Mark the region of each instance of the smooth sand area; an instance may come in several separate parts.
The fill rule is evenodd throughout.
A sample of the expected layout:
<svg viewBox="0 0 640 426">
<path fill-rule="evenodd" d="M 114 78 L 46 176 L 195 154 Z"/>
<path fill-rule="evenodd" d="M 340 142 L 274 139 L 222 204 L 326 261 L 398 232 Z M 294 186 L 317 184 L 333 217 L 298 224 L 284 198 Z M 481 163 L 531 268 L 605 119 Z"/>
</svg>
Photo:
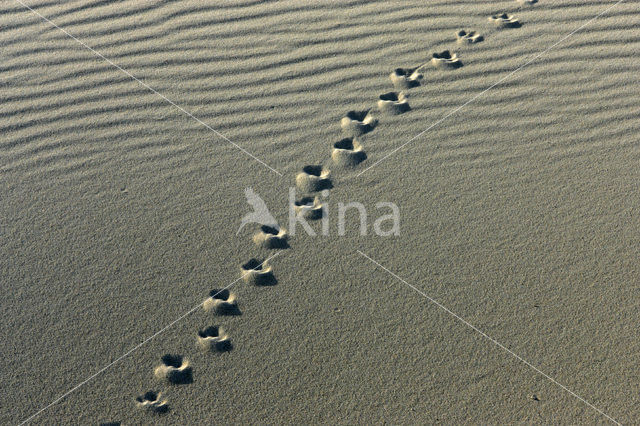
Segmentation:
<svg viewBox="0 0 640 426">
<path fill-rule="evenodd" d="M 231 293 L 195 311 L 34 418 L 32 424 L 382 424 L 611 424 L 609 418 L 628 425 L 640 419 L 640 295 L 640 196 L 640 2 L 625 0 L 471 103 L 362 174 L 364 170 L 615 3 L 611 1 L 542 0 L 530 5 L 509 1 L 436 0 L 380 1 L 51 1 L 21 0 L 140 80 L 133 79 L 13 0 L 0 3 L 0 322 L 1 384 L 0 424 L 18 424 L 232 282 Z M 330 195 L 321 199 L 335 219 L 338 202 L 361 201 L 370 213 L 369 228 L 380 214 L 374 204 L 393 201 L 401 211 L 400 236 L 359 235 L 356 211 L 349 214 L 345 236 L 338 236 L 337 222 L 331 219 L 329 236 L 279 235 L 249 224 L 235 234 L 249 208 L 244 193 L 248 186 L 262 197 L 277 221 L 287 227 L 288 192 L 305 166 L 318 166 Z M 363 252 L 555 380 L 549 380 L 356 252 Z M 270 256 L 282 252 L 269 262 L 274 279 L 241 279 L 241 265 Z M 275 173 L 143 85 L 148 85 L 281 174 Z M 307 176 L 302 184 L 313 190 L 318 182 Z M 377 119 L 364 122 L 369 108 Z"/>
</svg>

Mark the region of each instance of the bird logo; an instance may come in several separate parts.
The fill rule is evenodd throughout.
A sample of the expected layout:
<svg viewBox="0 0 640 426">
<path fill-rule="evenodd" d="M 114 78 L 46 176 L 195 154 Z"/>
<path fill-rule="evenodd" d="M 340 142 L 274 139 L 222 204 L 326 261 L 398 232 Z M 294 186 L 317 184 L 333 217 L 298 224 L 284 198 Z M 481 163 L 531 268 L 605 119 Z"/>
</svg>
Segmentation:
<svg viewBox="0 0 640 426">
<path fill-rule="evenodd" d="M 245 188 L 245 195 L 248 203 L 254 210 L 243 217 L 239 228 L 236 234 L 237 236 L 244 226 L 249 223 L 256 223 L 280 229 L 275 219 L 269 211 L 264 201 L 251 187 Z"/>
</svg>

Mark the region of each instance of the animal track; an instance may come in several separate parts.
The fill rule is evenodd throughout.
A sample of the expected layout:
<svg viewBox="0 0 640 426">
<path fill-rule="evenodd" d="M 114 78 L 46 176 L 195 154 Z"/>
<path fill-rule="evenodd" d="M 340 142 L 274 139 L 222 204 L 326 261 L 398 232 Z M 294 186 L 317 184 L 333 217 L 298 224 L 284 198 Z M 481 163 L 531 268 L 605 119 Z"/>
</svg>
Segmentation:
<svg viewBox="0 0 640 426">
<path fill-rule="evenodd" d="M 408 89 L 414 87 L 420 86 L 420 81 L 423 77 L 423 74 L 418 71 L 419 68 L 412 68 L 407 69 L 403 68 L 397 68 L 390 74 L 390 78 L 393 84 L 396 89 Z"/>
<path fill-rule="evenodd" d="M 495 15 L 488 17 L 489 21 L 493 22 L 496 27 L 501 28 L 516 28 L 521 27 L 521 23 L 513 15 L 509 15 L 506 13 L 501 13 L 503 14 Z"/>
<path fill-rule="evenodd" d="M 272 272 L 272 267 L 265 262 L 261 262 L 253 258 L 241 266 L 242 279 L 247 283 L 260 286 L 276 285 L 277 281 Z"/>
<path fill-rule="evenodd" d="M 458 68 L 462 66 L 462 62 L 460 61 L 455 53 L 451 54 L 449 50 L 446 50 L 440 53 L 433 53 L 432 56 L 431 62 L 434 67 L 440 69 L 454 69 Z"/>
<path fill-rule="evenodd" d="M 330 171 L 322 168 L 322 166 L 316 165 L 310 165 L 303 167 L 303 171 L 296 176 L 296 183 L 299 190 L 307 193 L 319 191 L 332 188 L 332 184 L 329 178 Z"/>
<path fill-rule="evenodd" d="M 370 113 L 369 109 L 364 111 L 349 111 L 341 120 L 341 128 L 346 135 L 353 137 L 361 135 L 372 131 L 378 123 L 378 120 L 373 117 Z"/>
<path fill-rule="evenodd" d="M 161 359 L 162 362 L 154 371 L 155 376 L 160 379 L 164 379 L 175 384 L 186 384 L 192 382 L 192 369 L 189 364 L 189 362 L 179 355 L 166 354 Z"/>
<path fill-rule="evenodd" d="M 219 315 L 232 315 L 240 313 L 237 303 L 235 294 L 226 289 L 219 290 L 215 289 L 210 292 L 210 296 L 203 302 L 203 307 L 206 312 L 213 312 Z"/>
<path fill-rule="evenodd" d="M 461 30 L 456 33 L 457 39 L 458 44 L 471 44 L 478 43 L 484 40 L 484 37 L 480 34 L 474 31 Z"/>
<path fill-rule="evenodd" d="M 317 220 L 323 218 L 323 212 L 322 205 L 319 201 L 317 197 L 314 198 L 310 197 L 305 197 L 300 200 L 294 202 L 294 210 L 297 215 L 310 220 Z"/>
<path fill-rule="evenodd" d="M 389 92 L 383 94 L 379 96 L 378 105 L 378 109 L 382 112 L 390 114 L 401 114 L 405 112 L 410 110 L 410 109 L 407 97 L 403 92 Z"/>
<path fill-rule="evenodd" d="M 342 166 L 354 166 L 362 162 L 367 158 L 365 153 L 362 149 L 361 144 L 353 138 L 345 138 L 335 143 L 332 153 L 332 159 L 335 164 Z"/>
<path fill-rule="evenodd" d="M 154 413 L 165 413 L 168 411 L 169 407 L 166 400 L 162 398 L 162 394 L 152 391 L 148 391 L 143 395 L 136 397 L 136 404 L 138 407 Z"/>
<path fill-rule="evenodd" d="M 206 350 L 218 352 L 224 352 L 229 351 L 233 348 L 231 342 L 228 336 L 222 328 L 217 326 L 211 326 L 198 331 L 197 338 L 198 345 L 202 348 Z"/>
<path fill-rule="evenodd" d="M 257 233 L 253 236 L 253 240 L 256 245 L 269 249 L 284 249 L 289 247 L 287 240 L 288 240 L 288 235 L 285 229 L 282 228 L 278 229 L 274 227 L 263 225 Z"/>
</svg>

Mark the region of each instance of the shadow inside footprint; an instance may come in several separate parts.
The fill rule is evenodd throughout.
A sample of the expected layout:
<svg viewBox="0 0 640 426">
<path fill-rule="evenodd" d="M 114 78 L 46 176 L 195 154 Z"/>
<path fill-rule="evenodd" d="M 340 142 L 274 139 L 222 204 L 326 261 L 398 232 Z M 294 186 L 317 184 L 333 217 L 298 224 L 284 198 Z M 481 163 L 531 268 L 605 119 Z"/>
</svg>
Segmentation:
<svg viewBox="0 0 640 426">
<path fill-rule="evenodd" d="M 288 233 L 282 228 L 279 229 L 272 226 L 264 225 L 260 227 L 260 231 L 253 236 L 253 240 L 256 245 L 269 249 L 286 249 L 290 247 L 288 241 Z"/>
<path fill-rule="evenodd" d="M 332 159 L 334 163 L 340 166 L 354 166 L 364 161 L 367 157 L 359 142 L 352 138 L 345 138 L 333 144 Z"/>
<path fill-rule="evenodd" d="M 324 209 L 323 211 L 322 205 L 317 197 L 304 197 L 299 200 L 294 202 L 294 210 L 297 215 L 306 219 L 313 220 L 318 220 L 322 218 L 324 214 Z"/>
<path fill-rule="evenodd" d="M 320 191 L 333 188 L 333 184 L 329 178 L 330 172 L 319 165 L 308 165 L 303 167 L 302 172 L 296 176 L 296 184 L 299 190 L 307 193 Z"/>
<path fill-rule="evenodd" d="M 136 397 L 136 403 L 139 408 L 145 409 L 151 412 L 158 413 L 166 413 L 169 409 L 169 407 L 166 400 L 163 399 L 161 393 L 152 391 L 147 391 L 144 395 Z"/>
<path fill-rule="evenodd" d="M 259 286 L 272 286 L 277 284 L 277 280 L 273 274 L 271 266 L 268 265 L 266 261 L 261 262 L 254 258 L 253 258 L 241 266 L 242 278 L 248 283 Z"/>
<path fill-rule="evenodd" d="M 410 110 L 410 109 L 407 97 L 403 92 L 387 92 L 379 96 L 378 105 L 378 109 L 382 112 L 390 114 L 401 114 Z"/>
<path fill-rule="evenodd" d="M 450 51 L 446 50 L 439 53 L 433 53 L 431 61 L 434 67 L 442 69 L 446 68 L 453 69 L 459 68 L 463 65 L 455 53 L 452 54 Z"/>
<path fill-rule="evenodd" d="M 217 352 L 227 352 L 232 350 L 233 346 L 228 336 L 222 328 L 217 326 L 211 326 L 198 331 L 198 344 L 204 349 Z"/>
<path fill-rule="evenodd" d="M 236 296 L 227 289 L 215 289 L 211 291 L 209 296 L 202 305 L 206 312 L 213 312 L 219 315 L 240 315 L 242 314 L 237 304 Z"/>
<path fill-rule="evenodd" d="M 157 378 L 165 379 L 174 384 L 189 384 L 193 382 L 192 369 L 187 361 L 180 355 L 176 355 L 166 354 L 161 358 L 162 364 L 157 367 L 154 372 Z"/>
<path fill-rule="evenodd" d="M 371 132 L 378 124 L 378 120 L 371 115 L 370 110 L 365 110 L 363 111 L 349 111 L 341 121 L 341 127 L 344 133 L 353 137 Z"/>
<path fill-rule="evenodd" d="M 456 33 L 457 39 L 458 44 L 472 44 L 481 42 L 485 39 L 482 35 L 474 31 L 461 30 Z"/>
<path fill-rule="evenodd" d="M 506 13 L 502 13 L 497 15 L 493 15 L 487 19 L 493 22 L 496 27 L 501 28 L 520 28 L 522 25 L 518 19 L 513 16 Z"/>
<path fill-rule="evenodd" d="M 408 89 L 420 86 L 420 80 L 424 77 L 418 70 L 417 72 L 418 68 L 397 68 L 390 74 L 390 78 L 396 89 Z"/>
</svg>

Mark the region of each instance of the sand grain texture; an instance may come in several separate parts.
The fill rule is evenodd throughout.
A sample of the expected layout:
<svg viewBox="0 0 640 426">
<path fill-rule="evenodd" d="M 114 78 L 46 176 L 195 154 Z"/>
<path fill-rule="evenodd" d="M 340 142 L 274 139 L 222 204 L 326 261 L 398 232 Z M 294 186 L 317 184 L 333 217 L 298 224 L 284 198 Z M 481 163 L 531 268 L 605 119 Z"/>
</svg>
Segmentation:
<svg viewBox="0 0 640 426">
<path fill-rule="evenodd" d="M 27 1 L 30 6 L 278 171 L 282 178 L 14 1 L 0 3 L 0 250 L 2 370 L 1 424 L 17 424 L 208 297 L 240 277 L 239 266 L 251 258 L 266 259 L 275 251 L 251 242 L 258 226 L 235 233 L 248 210 L 243 191 L 249 186 L 262 196 L 281 225 L 287 224 L 288 188 L 307 164 L 331 169 L 331 195 L 316 200 L 335 214 L 337 202 L 362 201 L 375 220 L 377 201 L 394 201 L 402 211 L 400 237 L 359 236 L 357 216 L 348 220 L 346 236 L 338 238 L 334 221 L 328 237 L 290 236 L 291 247 L 271 261 L 278 285 L 254 286 L 241 280 L 231 290 L 241 303 L 242 314 L 218 316 L 201 308 L 37 417 L 33 424 L 175 424 L 282 423 L 605 424 L 606 418 L 478 335 L 356 253 L 363 251 L 625 425 L 640 418 L 637 355 L 640 351 L 638 284 L 640 145 L 640 1 L 628 0 L 364 174 L 360 172 L 614 3 L 609 1 L 542 0 L 529 6 L 512 1 L 350 1 L 208 2 L 189 0 L 177 2 Z M 455 52 L 465 64 L 454 71 L 426 67 L 419 86 L 408 88 L 410 111 L 377 116 L 378 95 L 395 90 L 389 73 L 430 62 L 432 52 Z M 333 170 L 330 146 L 345 137 L 340 123 L 348 111 L 370 111 L 380 120 L 374 128 L 352 134 L 366 150 L 366 159 L 352 169 Z M 171 385 L 153 375 L 164 354 L 182 354 L 193 368 L 192 383 Z M 233 351 L 215 354 L 196 347 L 197 333 L 216 323 L 233 339 Z M 171 410 L 160 416 L 137 408 L 135 399 L 152 389 L 169 402 Z M 504 13 L 518 17 L 520 28 L 499 28 L 487 18 Z M 464 28 L 483 34 L 483 43 L 457 44 L 457 32 Z M 317 194 L 298 194 L 298 199 L 312 204 Z"/>
</svg>

